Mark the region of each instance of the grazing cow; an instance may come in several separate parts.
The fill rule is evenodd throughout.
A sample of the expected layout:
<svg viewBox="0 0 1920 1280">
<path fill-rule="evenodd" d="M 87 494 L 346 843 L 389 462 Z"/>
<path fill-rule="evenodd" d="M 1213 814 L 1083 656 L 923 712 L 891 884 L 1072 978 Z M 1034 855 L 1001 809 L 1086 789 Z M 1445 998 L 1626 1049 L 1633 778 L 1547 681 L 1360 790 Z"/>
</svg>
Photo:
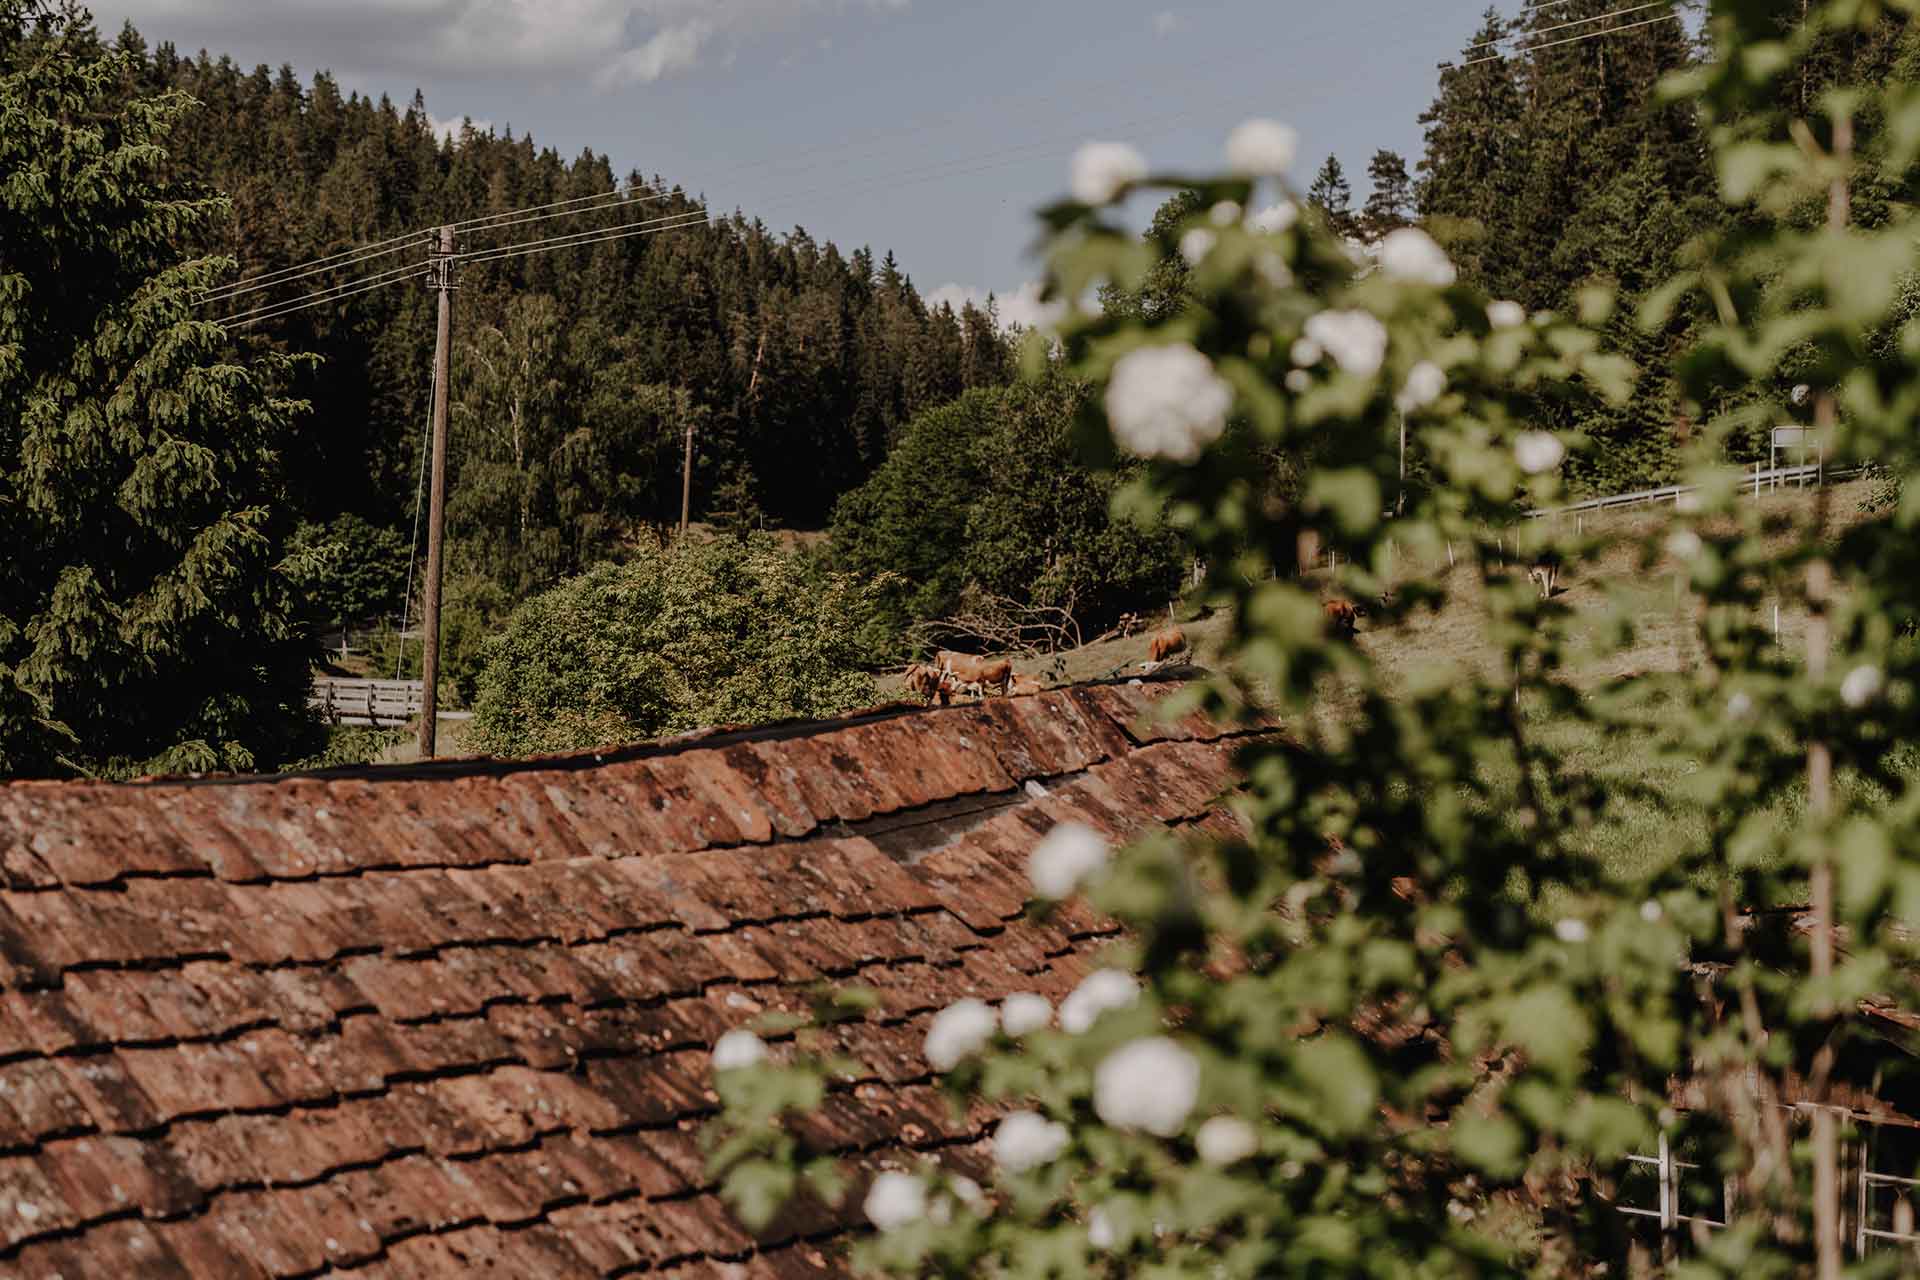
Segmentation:
<svg viewBox="0 0 1920 1280">
<path fill-rule="evenodd" d="M 916 663 L 908 665 L 903 674 L 904 683 L 908 691 L 917 695 L 925 701 L 932 701 L 938 693 L 941 681 L 939 672 L 929 665 Z"/>
<path fill-rule="evenodd" d="M 1529 578 L 1538 589 L 1541 599 L 1551 598 L 1557 589 L 1557 576 L 1563 560 L 1558 552 L 1550 548 L 1541 551 L 1534 559 L 1528 571 Z"/>
<path fill-rule="evenodd" d="M 939 669 L 955 678 L 964 687 L 977 685 L 981 694 L 997 687 L 1004 695 L 1014 676 L 1010 659 L 990 659 L 943 650 L 935 656 Z"/>
<path fill-rule="evenodd" d="M 1182 629 L 1177 626 L 1170 626 L 1156 633 L 1150 640 L 1149 659 L 1153 665 L 1158 666 L 1180 653 L 1188 649 L 1188 641 Z"/>
<path fill-rule="evenodd" d="M 1357 631 L 1358 611 L 1352 602 L 1342 599 L 1324 601 L 1323 607 L 1328 627 L 1338 637 L 1352 639 Z"/>
<path fill-rule="evenodd" d="M 1024 674 L 1016 674 L 1013 679 L 1008 689 L 1009 696 L 1021 696 L 1041 692 L 1043 688 L 1041 681 L 1036 677 Z"/>
</svg>

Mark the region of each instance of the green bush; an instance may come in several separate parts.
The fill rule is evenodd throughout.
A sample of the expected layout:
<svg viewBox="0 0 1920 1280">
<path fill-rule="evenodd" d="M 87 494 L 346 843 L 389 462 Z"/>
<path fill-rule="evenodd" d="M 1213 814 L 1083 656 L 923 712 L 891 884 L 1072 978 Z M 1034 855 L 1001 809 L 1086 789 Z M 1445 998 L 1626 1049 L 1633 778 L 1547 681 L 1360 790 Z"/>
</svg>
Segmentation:
<svg viewBox="0 0 1920 1280">
<path fill-rule="evenodd" d="M 875 700 L 873 677 L 859 669 L 854 623 L 872 611 L 869 598 L 849 577 L 824 571 L 808 558 L 781 551 L 769 537 L 697 542 L 685 538 L 664 549 L 649 549 L 627 563 L 602 565 L 524 603 L 487 647 L 487 661 L 477 682 L 475 746 L 496 755 L 521 755 L 627 742 L 709 726 L 831 715 Z"/>
<path fill-rule="evenodd" d="M 1128 609 L 1162 605 L 1179 586 L 1183 558 L 1171 532 L 1135 523 L 1114 513 L 1113 496 L 1138 465 L 1103 471 L 1089 466 L 1074 447 L 1075 422 L 1090 400 L 1087 385 L 1058 372 L 1031 383 L 975 391 L 913 419 L 876 475 L 839 501 L 830 531 L 833 559 L 842 569 L 874 580 L 881 605 L 863 642 L 879 661 L 898 654 L 906 626 L 951 615 L 970 593 L 998 596 L 1018 604 L 1066 608 L 1084 628 L 1096 629 Z"/>
</svg>

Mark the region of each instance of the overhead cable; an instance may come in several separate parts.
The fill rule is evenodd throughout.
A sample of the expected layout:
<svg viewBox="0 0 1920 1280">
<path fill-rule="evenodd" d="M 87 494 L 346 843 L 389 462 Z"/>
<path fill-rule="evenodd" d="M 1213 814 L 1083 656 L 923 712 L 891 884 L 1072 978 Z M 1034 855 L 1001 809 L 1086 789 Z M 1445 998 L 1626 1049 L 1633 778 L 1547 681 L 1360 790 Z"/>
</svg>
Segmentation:
<svg viewBox="0 0 1920 1280">
<path fill-rule="evenodd" d="M 622 228 L 608 228 L 519 245 L 509 245 L 465 255 L 457 255 L 455 260 L 465 264 L 476 264 L 513 258 L 560 249 L 584 247 L 605 242 L 706 224 L 711 219 L 708 211 L 703 209 L 675 216 L 673 221 Z"/>
<path fill-rule="evenodd" d="M 1681 15 L 1677 13 L 1667 13 L 1651 18 L 1603 30 L 1522 47 L 1509 53 L 1498 53 L 1467 60 L 1454 66 L 1462 68 L 1550 48 L 1611 35 L 1661 22 L 1678 20 Z"/>
<path fill-rule="evenodd" d="M 1571 20 L 1546 27 L 1516 33 L 1466 46 L 1464 53 L 1513 41 L 1527 40 L 1533 37 L 1609 19 L 1662 6 L 1670 6 L 1674 0 L 1648 0 L 1648 2 L 1584 18 Z M 1529 48 L 1546 46 L 1542 45 L 1520 45 L 1515 51 L 1524 51 Z"/>
<path fill-rule="evenodd" d="M 307 261 L 213 287 L 196 296 L 196 305 L 230 298 L 276 286 L 313 275 L 353 266 L 402 251 L 408 247 L 409 242 L 419 244 L 422 240 L 421 232 L 409 234 L 339 252 L 324 258 Z"/>
<path fill-rule="evenodd" d="M 398 269 L 405 274 L 370 278 L 356 287 L 338 286 L 334 289 L 233 316 L 221 318 L 216 322 L 227 328 L 240 327 L 343 299 L 393 284 L 425 276 L 428 270 L 421 265 Z"/>
</svg>

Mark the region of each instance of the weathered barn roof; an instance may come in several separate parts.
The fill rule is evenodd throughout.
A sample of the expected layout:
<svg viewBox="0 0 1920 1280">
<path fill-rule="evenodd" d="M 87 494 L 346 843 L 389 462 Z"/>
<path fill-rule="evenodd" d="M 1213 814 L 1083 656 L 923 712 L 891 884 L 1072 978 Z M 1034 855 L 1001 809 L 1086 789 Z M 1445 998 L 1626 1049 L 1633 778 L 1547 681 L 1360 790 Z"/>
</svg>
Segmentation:
<svg viewBox="0 0 1920 1280">
<path fill-rule="evenodd" d="M 1044 923 L 1024 919 L 1026 853 L 1052 823 L 1072 817 L 1119 838 L 1151 823 L 1227 828 L 1233 735 L 1198 718 L 1147 728 L 1155 687 L 1095 686 L 927 712 L 893 708 L 835 721 L 513 764 L 474 761 L 272 779 L 0 786 L 0 1273 L 37 1277 L 398 1275 L 830 1274 L 857 1209 L 799 1211 L 755 1240 L 714 1196 L 694 1139 L 715 1106 L 707 1057 L 717 1037 L 766 1008 L 799 1008 L 821 978 L 878 988 L 882 1007 L 837 1034 L 873 1074 L 827 1106 L 816 1136 L 878 1160 L 926 1152 L 979 1176 L 987 1116 L 954 1121 L 921 1056 L 926 1019 L 957 997 L 1034 990 L 1058 998 L 1087 972 L 1115 926 L 1073 903 Z"/>
</svg>

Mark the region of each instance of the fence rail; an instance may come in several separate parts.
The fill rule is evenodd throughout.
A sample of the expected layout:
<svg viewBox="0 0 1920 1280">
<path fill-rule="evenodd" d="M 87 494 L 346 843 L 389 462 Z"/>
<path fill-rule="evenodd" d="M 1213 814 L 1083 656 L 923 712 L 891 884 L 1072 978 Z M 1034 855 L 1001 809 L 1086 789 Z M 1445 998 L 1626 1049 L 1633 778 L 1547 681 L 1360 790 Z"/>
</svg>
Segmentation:
<svg viewBox="0 0 1920 1280">
<path fill-rule="evenodd" d="M 417 680 L 391 680 L 314 677 L 308 705 L 321 712 L 330 723 L 379 727 L 403 726 L 421 711 L 424 701 L 424 683 Z"/>
<path fill-rule="evenodd" d="M 1604 496 L 1558 507 L 1527 512 L 1527 518 L 1534 519 L 1643 505 L 1667 501 L 1678 503 L 1683 495 L 1698 491 L 1696 485 L 1670 485 L 1640 491 Z M 1812 481 L 1818 483 L 1852 477 L 1863 471 L 1864 467 L 1824 468 L 1817 463 L 1798 466 L 1756 469 L 1743 475 L 1740 488 L 1758 495 L 1764 487 L 1770 493 L 1783 483 Z"/>
</svg>

